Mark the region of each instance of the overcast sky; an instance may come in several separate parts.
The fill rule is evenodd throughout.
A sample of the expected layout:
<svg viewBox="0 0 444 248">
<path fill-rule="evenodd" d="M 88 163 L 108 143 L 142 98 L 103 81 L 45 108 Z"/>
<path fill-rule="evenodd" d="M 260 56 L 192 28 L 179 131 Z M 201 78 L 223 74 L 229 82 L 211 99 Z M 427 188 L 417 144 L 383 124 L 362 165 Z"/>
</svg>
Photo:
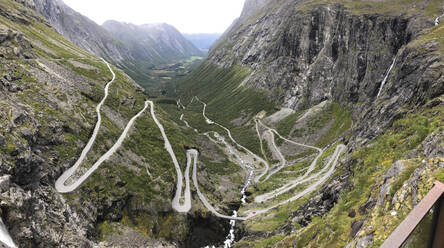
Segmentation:
<svg viewBox="0 0 444 248">
<path fill-rule="evenodd" d="M 107 20 L 112 19 L 119 21 L 137 24 L 156 23 L 167 23 L 173 25 L 183 33 L 223 33 L 238 16 L 239 18 L 243 6 L 244 0 L 62 0 L 68 5 L 77 11 L 95 21 L 100 25 Z"/>
</svg>

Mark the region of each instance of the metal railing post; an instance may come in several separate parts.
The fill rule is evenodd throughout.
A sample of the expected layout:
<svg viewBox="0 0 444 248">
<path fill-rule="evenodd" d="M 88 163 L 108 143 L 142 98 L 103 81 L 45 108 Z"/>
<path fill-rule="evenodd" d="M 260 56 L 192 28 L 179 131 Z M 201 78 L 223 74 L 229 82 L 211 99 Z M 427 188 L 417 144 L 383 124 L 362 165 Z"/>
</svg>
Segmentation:
<svg viewBox="0 0 444 248">
<path fill-rule="evenodd" d="M 443 248 L 444 246 L 444 196 L 441 196 L 440 200 L 437 203 L 436 211 L 437 209 L 437 211 L 434 217 L 435 217 L 434 224 L 434 232 L 432 237 L 433 243 L 431 247 L 434 248 Z"/>
<path fill-rule="evenodd" d="M 379 248 L 400 248 L 403 244 L 415 229 L 421 221 L 434 205 L 441 200 L 444 192 L 444 184 L 440 182 L 435 182 L 435 185 L 421 201 L 406 217 L 396 229 L 392 233 L 384 243 Z M 441 248 L 443 247 L 441 242 L 444 242 L 444 224 L 441 218 L 444 218 L 444 213 L 440 213 L 438 219 L 439 217 L 436 227 L 435 237 L 433 242 L 439 246 L 433 246 L 433 248 Z"/>
</svg>

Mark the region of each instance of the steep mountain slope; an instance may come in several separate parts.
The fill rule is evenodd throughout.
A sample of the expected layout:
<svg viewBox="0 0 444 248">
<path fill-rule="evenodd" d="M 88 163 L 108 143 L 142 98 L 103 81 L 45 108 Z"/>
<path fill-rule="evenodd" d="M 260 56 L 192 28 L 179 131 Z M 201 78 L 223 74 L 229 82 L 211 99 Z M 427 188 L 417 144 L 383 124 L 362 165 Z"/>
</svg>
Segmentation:
<svg viewBox="0 0 444 248">
<path fill-rule="evenodd" d="M 221 35 L 222 34 L 213 33 L 215 34 L 208 34 L 202 33 L 200 34 L 183 34 L 185 38 L 189 40 L 198 48 L 203 51 L 208 52 L 212 45 Z"/>
<path fill-rule="evenodd" d="M 153 24 L 146 24 L 138 26 L 132 24 L 119 22 L 110 20 L 104 23 L 103 26 L 109 33 L 131 47 L 131 56 L 137 60 L 141 60 L 145 58 L 149 58 L 148 61 L 161 61 L 165 63 L 171 62 L 175 59 L 180 58 L 184 59 L 192 56 L 201 54 L 192 44 L 192 43 L 184 38 L 177 29 L 172 26 L 165 23 Z"/>
<path fill-rule="evenodd" d="M 164 148 L 164 142 L 160 130 L 148 111 L 143 112 L 136 120 L 120 148 L 93 173 L 77 190 L 67 194 L 58 193 L 54 186 L 60 175 L 75 163 L 92 134 L 98 118 L 96 107 L 104 96 L 104 87 L 112 78 L 111 69 L 117 77 L 109 87 L 109 94 L 100 111 L 102 123 L 95 141 L 85 160 L 68 184 L 82 175 L 100 157 L 115 144 L 130 119 L 142 110 L 147 96 L 140 87 L 123 72 L 114 67 L 108 68 L 103 61 L 75 45 L 58 34 L 43 17 L 31 9 L 11 0 L 0 0 L 0 143 L 0 216 L 18 247 L 127 247 L 130 239 L 133 247 L 182 246 L 194 243 L 198 246 L 221 242 L 228 231 L 228 221 L 221 221 L 211 216 L 197 198 L 192 200 L 192 210 L 186 214 L 181 214 L 173 210 L 171 202 L 175 191 L 177 178 L 170 156 Z M 205 175 L 214 171 L 218 173 L 218 178 L 200 177 L 201 190 L 225 196 L 218 208 L 228 211 L 231 203 L 239 200 L 237 185 L 225 183 L 240 181 L 243 173 L 233 166 L 225 155 L 206 138 L 202 137 L 170 120 L 163 108 L 176 108 L 175 102 L 155 100 L 155 113 L 165 129 L 182 171 L 186 166 L 186 147 L 208 146 L 206 152 L 199 156 L 206 164 L 198 163 L 198 173 Z M 204 237 L 199 232 L 206 229 Z"/>
<path fill-rule="evenodd" d="M 198 49 L 189 41 L 185 39 L 179 31 L 172 26 L 167 24 L 146 24 L 138 26 L 136 25 L 114 21 L 107 21 L 102 26 L 116 39 L 122 42 L 128 48 L 130 59 L 125 61 L 122 66 L 128 73 L 132 77 L 143 85 L 146 78 L 150 78 L 150 82 L 154 81 L 150 72 L 158 65 L 169 64 L 188 59 L 193 56 L 202 56 L 203 52 Z"/>
<path fill-rule="evenodd" d="M 211 51 L 208 59 L 185 80 L 176 85 L 178 93 L 184 102 L 196 95 L 208 104 L 208 118 L 243 132 L 233 134 L 242 144 L 259 153 L 261 148 L 270 146 L 270 151 L 264 151 L 271 164 L 278 163 L 280 158 L 269 139 L 255 138 L 255 121 L 259 119 L 293 140 L 331 150 L 339 143 L 347 144 L 347 151 L 341 158 L 337 169 L 325 185 L 293 202 L 277 207 L 261 217 L 249 219 L 244 224 L 246 234 L 236 246 L 241 247 L 345 247 L 378 247 L 432 186 L 433 180 L 443 180 L 443 116 L 444 70 L 443 55 L 444 49 L 443 24 L 435 25 L 434 19 L 444 11 L 441 1 L 342 1 L 292 0 L 264 1 L 248 0 L 242 14 L 219 40 Z M 303 167 L 298 161 L 314 153 L 297 148 L 279 138 L 276 142 L 286 159 L 297 162 L 283 173 L 277 173 L 267 182 L 249 188 L 250 197 L 240 210 L 240 214 L 253 211 L 262 204 L 255 202 L 255 197 L 277 187 Z M 419 230 L 409 241 L 413 248 L 426 243 L 426 231 Z M 287 195 L 287 199 L 304 191 L 306 187 L 300 186 Z M 259 128 L 258 133 L 262 136 L 268 129 Z"/>
<path fill-rule="evenodd" d="M 130 29 L 122 29 L 122 24 L 117 25 L 117 22 L 109 22 L 102 27 L 86 17 L 75 11 L 68 6 L 61 0 L 37 0 L 23 1 L 17 0 L 36 10 L 46 18 L 52 26 L 62 35 L 73 43 L 97 56 L 105 58 L 112 63 L 122 69 L 135 80 L 144 87 L 155 84 L 159 84 L 156 75 L 150 71 L 156 66 L 180 62 L 194 56 L 202 56 L 203 54 L 180 34 L 175 28 L 166 24 L 160 25 L 145 25 L 136 30 L 135 26 L 129 27 L 125 27 Z"/>
<path fill-rule="evenodd" d="M 235 247 L 378 247 L 432 186 L 434 180 L 444 180 L 444 99 L 443 24 L 435 25 L 434 19 L 442 12 L 440 1 L 387 0 L 381 1 L 265 0 L 248 0 L 241 15 L 218 42 L 206 61 L 169 92 L 179 98 L 153 98 L 149 111 L 143 112 L 148 96 L 123 72 L 105 63 L 56 33 L 47 19 L 33 11 L 36 2 L 29 0 L 0 0 L 0 165 L 0 215 L 14 241 L 21 247 L 200 247 L 235 243 Z M 123 129 L 137 113 L 141 114 L 130 129 L 120 148 L 93 173 L 78 189 L 66 194 L 57 193 L 56 180 L 75 163 L 95 132 L 95 124 L 102 120 L 97 137 L 84 162 L 67 182 L 72 184 L 119 141 Z M 410 238 L 406 246 L 419 247 L 427 243 L 432 213 L 424 221 Z M 134 26 L 110 22 L 118 34 L 135 28 L 146 43 L 152 39 L 144 30 L 171 29 L 167 26 Z M 159 36 L 174 47 L 177 39 Z M 139 40 L 128 40 L 143 53 Z M 0 221 L 0 240 L 5 232 Z M 56 5 L 48 12 L 58 14 Z"/>
<path fill-rule="evenodd" d="M 48 20 L 52 27 L 56 29 L 60 34 L 78 46 L 97 56 L 103 57 L 110 61 L 113 61 L 117 66 L 124 61 L 131 58 L 127 47 L 120 41 L 114 38 L 104 29 L 93 21 L 70 8 L 61 0 L 34 0 L 29 2 L 28 4 L 41 14 Z"/>
</svg>

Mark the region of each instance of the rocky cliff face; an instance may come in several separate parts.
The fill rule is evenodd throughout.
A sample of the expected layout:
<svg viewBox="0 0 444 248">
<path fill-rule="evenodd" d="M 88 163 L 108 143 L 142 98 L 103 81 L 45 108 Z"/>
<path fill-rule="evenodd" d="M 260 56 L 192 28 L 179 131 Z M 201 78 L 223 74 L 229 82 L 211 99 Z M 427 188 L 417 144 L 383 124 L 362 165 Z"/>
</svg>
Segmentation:
<svg viewBox="0 0 444 248">
<path fill-rule="evenodd" d="M 120 43 L 115 39 L 101 27 L 91 20 L 72 9 L 60 0 L 36 0 L 32 1 L 28 1 L 27 5 L 34 8 L 48 20 L 52 27 L 56 29 L 60 34 L 80 47 L 90 52 L 95 55 L 109 59 L 118 65 L 121 62 L 130 58 L 128 52 L 129 52 L 122 43 Z"/>
<path fill-rule="evenodd" d="M 425 48 L 419 51 L 419 45 L 415 45 L 413 41 L 427 29 L 433 27 L 433 18 L 425 16 L 419 12 L 413 15 L 398 13 L 383 15 L 379 13 L 357 14 L 350 8 L 340 3 L 316 3 L 308 7 L 306 1 L 282 1 L 267 4 L 267 10 L 259 7 L 268 3 L 262 0 L 258 6 L 255 1 L 247 1 L 240 21 L 222 38 L 223 42 L 210 54 L 208 62 L 224 67 L 239 65 L 252 68 L 253 72 L 244 84 L 248 87 L 267 90 L 276 104 L 298 110 L 313 106 L 327 99 L 332 99 L 352 109 L 355 119 L 365 119 L 362 123 L 371 122 L 380 122 L 376 124 L 363 124 L 367 133 L 377 132 L 373 127 L 385 126 L 391 122 L 391 118 L 404 106 L 422 104 L 429 99 L 438 96 L 443 90 L 442 78 L 436 76 L 436 72 L 442 70 L 441 57 L 435 52 L 441 48 L 435 40 L 420 45 Z M 397 58 L 379 97 L 377 96 L 386 75 L 395 58 Z M 380 114 L 382 109 L 389 110 L 390 114 Z"/>
<path fill-rule="evenodd" d="M 243 125 L 255 131 L 248 121 L 262 109 L 271 112 L 267 102 L 296 111 L 275 124 L 276 129 L 288 132 L 288 136 L 295 140 L 325 145 L 326 149 L 337 142 L 345 143 L 348 148 L 341 160 L 339 169 L 329 181 L 306 199 L 289 204 L 262 218 L 246 221 L 246 236 L 238 243 L 238 247 L 247 247 L 259 243 L 273 247 L 378 247 L 418 202 L 418 192 L 431 190 L 433 180 L 442 180 L 443 157 L 432 150 L 436 147 L 442 153 L 442 140 L 436 144 L 430 141 L 443 135 L 438 126 L 442 125 L 444 85 L 443 25 L 434 26 L 434 20 L 444 10 L 438 1 L 408 1 L 401 3 L 397 1 L 305 1 L 301 0 L 247 1 L 242 15 L 219 40 L 196 75 L 179 86 L 183 97 L 188 97 L 191 91 L 208 101 L 209 112 L 219 110 L 217 118 L 228 123 L 247 117 Z M 323 130 L 339 117 L 330 118 L 325 111 L 321 117 L 304 118 L 309 113 L 314 113 L 316 108 L 326 102 L 335 102 L 343 108 L 339 112 L 350 111 L 353 123 L 347 133 L 337 136 L 325 143 L 318 142 Z M 244 69 L 249 76 L 219 80 L 221 74 L 235 73 Z M 250 99 L 265 94 L 268 100 L 251 104 L 245 99 Z M 424 238 L 417 235 L 408 242 L 416 245 Z M 224 109 L 238 111 L 224 120 Z M 340 123 L 336 128 L 346 127 L 346 123 Z M 219 89 L 231 87 L 229 93 Z M 214 88 L 220 92 L 207 93 Z M 251 191 L 253 195 L 258 190 L 259 186 Z M 395 168 L 402 168 L 393 176 Z M 243 103 L 234 107 L 236 100 Z M 197 75 L 207 78 L 199 80 Z"/>
<path fill-rule="evenodd" d="M 111 80 L 112 76 L 107 66 L 98 58 L 60 36 L 44 18 L 32 9 L 36 7 L 31 1 L 18 1 L 4 0 L 0 4 L 0 215 L 14 241 L 21 247 L 127 247 L 129 238 L 133 247 L 177 247 L 195 241 L 204 246 L 210 241 L 218 242 L 224 237 L 219 231 L 226 229 L 228 223 L 212 217 L 195 201 L 193 211 L 188 215 L 176 214 L 171 207 L 171 197 L 174 193 L 175 175 L 158 128 L 146 112 L 137 120 L 130 132 L 131 139 L 126 140 L 117 153 L 105 163 L 77 190 L 69 194 L 59 194 L 54 187 L 55 180 L 67 169 L 72 166 L 87 143 L 97 120 L 96 107 L 103 97 L 105 84 Z M 113 145 L 130 119 L 143 108 L 146 96 L 141 88 L 121 70 L 112 66 L 117 78 L 109 89 L 109 96 L 102 108 L 102 124 L 96 140 L 80 171 L 84 171 Z M 156 103 L 156 113 L 168 132 L 171 141 L 181 163 L 186 161 L 184 147 L 196 147 L 195 137 L 182 135 L 179 126 L 168 119 L 166 114 Z M 202 239 L 196 230 L 210 226 L 207 231 L 208 239 Z M 219 183 L 204 179 L 208 189 L 219 191 L 212 186 Z M 62 9 L 52 6 L 50 12 L 61 14 Z M 234 194 L 230 200 L 238 197 Z"/>
</svg>

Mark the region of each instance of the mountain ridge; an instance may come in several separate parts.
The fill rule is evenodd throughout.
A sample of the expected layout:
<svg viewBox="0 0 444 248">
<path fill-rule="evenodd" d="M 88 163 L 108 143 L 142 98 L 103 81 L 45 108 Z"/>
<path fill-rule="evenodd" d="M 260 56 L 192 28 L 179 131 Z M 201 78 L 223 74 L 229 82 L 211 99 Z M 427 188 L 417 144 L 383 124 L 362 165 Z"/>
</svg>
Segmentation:
<svg viewBox="0 0 444 248">
<path fill-rule="evenodd" d="M 192 56 L 203 56 L 201 52 L 185 39 L 181 35 L 174 27 L 163 25 L 164 29 L 145 28 L 146 36 L 151 32 L 154 39 L 151 43 L 142 43 L 136 44 L 134 39 L 129 40 L 130 37 L 115 32 L 111 33 L 105 27 L 110 25 L 100 26 L 88 18 L 72 9 L 61 0 L 15 0 L 37 11 L 44 16 L 59 33 L 80 47 L 90 52 L 95 55 L 106 59 L 124 70 L 140 84 L 144 86 L 155 84 L 152 78 L 150 71 L 154 66 L 175 63 L 187 59 Z M 169 40 L 174 40 L 176 42 L 161 44 Z M 136 37 L 138 33 L 125 33 Z M 165 53 L 165 57 L 159 55 Z"/>
<path fill-rule="evenodd" d="M 213 34 L 205 33 L 195 33 L 191 34 L 183 34 L 185 38 L 186 38 L 192 42 L 197 47 L 201 50 L 207 52 L 209 51 L 213 44 L 221 35 L 222 34 L 216 33 L 211 33 Z"/>
</svg>

